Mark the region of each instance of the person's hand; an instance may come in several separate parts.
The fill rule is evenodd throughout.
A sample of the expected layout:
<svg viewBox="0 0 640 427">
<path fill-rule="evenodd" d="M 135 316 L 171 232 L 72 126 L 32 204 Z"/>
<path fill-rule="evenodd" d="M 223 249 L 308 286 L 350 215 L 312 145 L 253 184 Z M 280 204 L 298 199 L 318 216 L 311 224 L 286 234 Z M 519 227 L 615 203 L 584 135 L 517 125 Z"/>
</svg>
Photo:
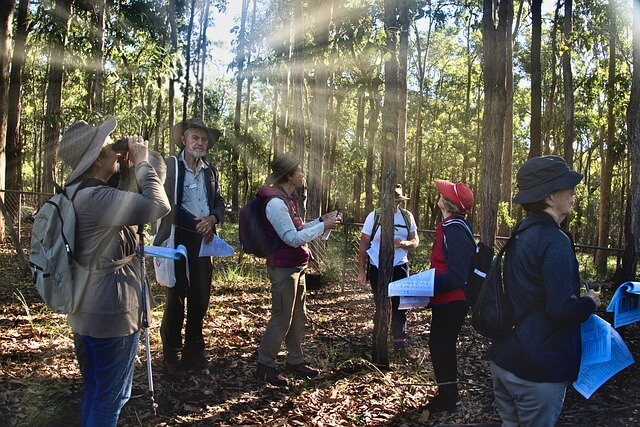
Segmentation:
<svg viewBox="0 0 640 427">
<path fill-rule="evenodd" d="M 148 160 L 148 141 L 145 141 L 143 137 L 138 135 L 134 135 L 132 136 L 128 136 L 129 157 L 131 162 L 135 165 Z"/>
<path fill-rule="evenodd" d="M 596 308 L 599 308 L 601 304 L 600 298 L 598 293 L 597 292 L 593 290 L 589 290 L 585 295 L 587 297 L 592 299 L 596 306 Z"/>
<path fill-rule="evenodd" d="M 217 216 L 213 215 L 202 217 L 195 217 L 194 220 L 197 221 L 196 228 L 196 232 L 204 236 L 206 243 L 210 242 L 213 236 L 213 229 L 215 224 L 217 224 Z"/>
<path fill-rule="evenodd" d="M 342 220 L 342 216 L 340 215 L 338 211 L 332 211 L 321 216 L 324 226 L 324 230 L 332 230 L 336 228 L 340 224 Z"/>
<path fill-rule="evenodd" d="M 395 238 L 394 241 L 394 247 L 398 249 L 404 248 L 405 246 L 405 244 L 403 240 L 399 238 Z"/>
</svg>

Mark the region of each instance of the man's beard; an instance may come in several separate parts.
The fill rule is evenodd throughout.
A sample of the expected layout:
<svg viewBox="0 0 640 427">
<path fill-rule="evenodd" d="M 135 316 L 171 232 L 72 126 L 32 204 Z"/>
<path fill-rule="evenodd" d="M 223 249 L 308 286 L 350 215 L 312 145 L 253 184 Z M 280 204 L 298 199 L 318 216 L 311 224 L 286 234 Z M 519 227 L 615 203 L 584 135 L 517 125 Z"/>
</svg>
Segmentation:
<svg viewBox="0 0 640 427">
<path fill-rule="evenodd" d="M 192 150 L 186 150 L 187 152 L 192 158 L 197 159 L 204 157 L 206 155 L 206 151 L 207 150 L 203 149 L 196 148 Z"/>
</svg>

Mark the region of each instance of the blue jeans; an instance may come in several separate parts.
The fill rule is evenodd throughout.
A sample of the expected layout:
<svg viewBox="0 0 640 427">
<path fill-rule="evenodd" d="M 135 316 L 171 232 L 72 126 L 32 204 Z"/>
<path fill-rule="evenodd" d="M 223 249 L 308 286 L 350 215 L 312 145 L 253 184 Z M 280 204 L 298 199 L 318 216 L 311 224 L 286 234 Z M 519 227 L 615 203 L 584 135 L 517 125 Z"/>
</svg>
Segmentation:
<svg viewBox="0 0 640 427">
<path fill-rule="evenodd" d="M 137 353 L 140 335 L 139 331 L 128 336 L 112 338 L 96 338 L 74 334 L 75 349 L 84 383 L 85 391 L 82 402 L 82 426 L 100 427 L 109 426 L 115 427 L 122 408 L 129 399 L 132 385 L 134 368 L 134 360 Z"/>
</svg>

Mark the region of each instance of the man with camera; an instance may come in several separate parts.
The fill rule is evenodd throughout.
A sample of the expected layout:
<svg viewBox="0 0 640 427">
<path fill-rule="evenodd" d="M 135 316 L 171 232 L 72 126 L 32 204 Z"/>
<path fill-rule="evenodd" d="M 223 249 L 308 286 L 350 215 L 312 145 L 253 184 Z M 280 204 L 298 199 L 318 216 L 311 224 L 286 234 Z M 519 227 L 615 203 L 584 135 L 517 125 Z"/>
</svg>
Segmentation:
<svg viewBox="0 0 640 427">
<path fill-rule="evenodd" d="M 190 119 L 176 124 L 171 131 L 171 140 L 181 149 L 180 153 L 165 160 L 167 175 L 164 186 L 172 207 L 170 214 L 163 218 L 153 244 L 159 245 L 170 237 L 172 224 L 175 230 L 175 246 L 182 244 L 188 249 L 188 271 L 185 261 L 175 261 L 176 285 L 167 289 L 165 308 L 160 330 L 163 347 L 164 362 L 168 375 L 173 379 L 181 379 L 187 376 L 186 368 L 201 370 L 208 366 L 202 329 L 202 324 L 209 302 L 213 268 L 211 258 L 198 256 L 203 238 L 206 244 L 213 239 L 216 224 L 222 221 L 226 205 L 220 191 L 218 173 L 214 165 L 205 160 L 206 153 L 220 137 L 220 131 L 206 126 L 201 119 Z M 184 344 L 182 337 L 182 329 L 186 314 Z M 185 314 L 185 298 L 187 302 Z"/>
</svg>

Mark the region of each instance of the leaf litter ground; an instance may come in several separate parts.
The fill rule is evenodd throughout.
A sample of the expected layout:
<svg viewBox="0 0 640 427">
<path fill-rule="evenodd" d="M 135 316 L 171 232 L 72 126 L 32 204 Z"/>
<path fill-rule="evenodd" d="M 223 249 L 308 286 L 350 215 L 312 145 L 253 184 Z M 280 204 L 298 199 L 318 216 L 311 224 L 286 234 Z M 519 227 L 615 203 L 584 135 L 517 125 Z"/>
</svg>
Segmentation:
<svg viewBox="0 0 640 427">
<path fill-rule="evenodd" d="M 323 372 L 313 381 L 289 376 L 290 387 L 280 389 L 263 384 L 254 378 L 257 348 L 268 317 L 270 306 L 268 283 L 260 266 L 253 281 L 238 276 L 226 282 L 215 279 L 208 313 L 204 323 L 210 368 L 194 373 L 184 382 L 173 382 L 166 376 L 162 365 L 158 327 L 161 315 L 163 290 L 153 286 L 158 305 L 154 310 L 155 321 L 150 330 L 151 354 L 157 416 L 151 416 L 149 396 L 131 399 L 122 411 L 119 426 L 371 426 L 498 425 L 499 418 L 492 404 L 491 381 L 487 362 L 482 358 L 489 342 L 473 332 L 467 322 L 460 336 L 458 358 L 463 409 L 455 414 L 431 414 L 420 409 L 436 391 L 428 350 L 430 311 L 410 311 L 408 325 L 411 350 L 417 361 L 408 361 L 390 353 L 391 369 L 382 371 L 370 363 L 373 304 L 369 291 L 358 289 L 353 279 L 342 293 L 340 284 L 331 284 L 308 294 L 309 321 L 305 346 L 308 361 Z M 64 316 L 51 313 L 42 303 L 30 282 L 19 270 L 16 258 L 5 247 L 0 254 L 0 389 L 0 426 L 59 426 L 78 425 L 82 390 L 82 382 L 73 350 L 72 337 Z M 588 401 L 569 387 L 560 422 L 563 426 L 620 426 L 640 424 L 640 392 L 638 368 L 635 363 L 606 383 Z M 639 328 L 636 323 L 619 331 L 636 359 L 640 352 Z M 135 372 L 134 387 L 147 389 L 145 353 L 142 340 Z M 217 264 L 223 271 L 230 265 Z M 228 263 L 238 264 L 235 257 Z"/>
</svg>

